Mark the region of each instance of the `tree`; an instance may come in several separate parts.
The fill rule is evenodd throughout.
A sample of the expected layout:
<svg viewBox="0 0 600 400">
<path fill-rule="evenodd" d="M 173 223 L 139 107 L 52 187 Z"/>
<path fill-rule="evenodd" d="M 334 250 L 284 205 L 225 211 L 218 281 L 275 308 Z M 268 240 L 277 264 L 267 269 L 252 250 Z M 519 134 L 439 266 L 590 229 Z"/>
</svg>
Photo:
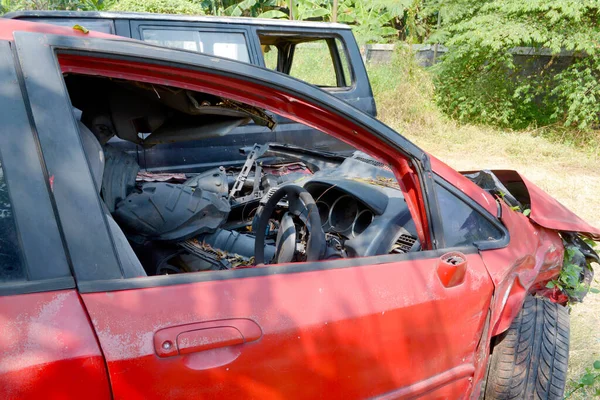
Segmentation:
<svg viewBox="0 0 600 400">
<path fill-rule="evenodd" d="M 202 5 L 192 0 L 119 0 L 113 4 L 110 8 L 111 11 L 147 12 L 155 13 L 178 14 L 204 15 L 204 10 Z"/>
<path fill-rule="evenodd" d="M 600 56 L 598 20 L 600 13 L 600 2 L 593 0 L 444 0 L 441 4 L 443 26 L 430 40 L 445 43 L 449 50 L 438 70 L 437 88 L 440 104 L 450 114 L 464 120 L 515 127 L 523 127 L 531 124 L 542 125 L 559 122 L 563 124 L 586 128 L 599 123 L 600 105 L 596 100 L 600 98 Z M 541 69 L 533 69 L 531 64 L 515 63 L 514 50 L 520 47 L 528 47 L 533 49 L 539 60 L 546 59 L 540 55 L 546 53 L 550 56 Z M 573 55 L 570 65 L 563 69 L 555 69 L 557 57 L 564 54 Z"/>
</svg>

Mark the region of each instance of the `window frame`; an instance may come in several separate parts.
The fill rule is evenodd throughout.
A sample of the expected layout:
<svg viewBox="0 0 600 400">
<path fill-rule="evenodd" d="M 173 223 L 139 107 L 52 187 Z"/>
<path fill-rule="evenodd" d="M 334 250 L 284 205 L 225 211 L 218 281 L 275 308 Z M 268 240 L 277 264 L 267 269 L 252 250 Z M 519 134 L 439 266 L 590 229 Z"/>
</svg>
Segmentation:
<svg viewBox="0 0 600 400">
<path fill-rule="evenodd" d="M 35 110 L 32 103 L 33 116 L 36 120 L 36 112 L 51 113 L 53 118 L 40 136 L 47 136 L 59 126 L 66 131 L 63 141 L 68 141 L 75 156 L 84 155 L 75 168 L 72 159 L 68 165 L 70 169 L 80 169 L 81 189 L 94 190 L 94 201 L 87 200 L 85 213 L 77 216 L 80 220 L 74 220 L 70 213 L 68 220 L 62 222 L 88 226 L 87 220 L 96 223 L 103 220 L 103 228 L 90 232 L 85 241 L 102 248 L 102 258 L 95 261 L 94 276 L 82 277 L 89 272 L 89 262 L 82 262 L 81 255 L 73 263 L 74 274 L 80 292 L 93 292 L 132 289 L 143 287 L 167 286 L 216 279 L 229 279 L 316 270 L 366 266 L 416 259 L 429 259 L 443 255 L 448 249 L 436 249 L 433 227 L 437 218 L 433 217 L 430 202 L 432 190 L 431 171 L 427 155 L 415 145 L 382 123 L 362 113 L 357 113 L 351 105 L 307 84 L 299 82 L 295 84 L 293 78 L 272 76 L 273 72 L 267 71 L 247 63 L 221 59 L 216 65 L 213 57 L 198 53 L 173 50 L 145 43 L 90 38 L 85 40 L 66 36 L 44 35 L 44 41 L 39 40 L 40 34 L 28 32 L 15 32 L 15 38 L 24 70 L 30 77 L 27 88 L 36 93 Z M 221 277 L 218 271 L 165 276 L 155 276 L 125 279 L 117 257 L 113 239 L 107 224 L 82 146 L 63 75 L 58 59 L 58 52 L 65 55 L 95 57 L 101 58 L 110 64 L 111 60 L 141 63 L 162 68 L 182 68 L 199 73 L 208 72 L 226 77 L 234 71 L 236 79 L 242 79 L 252 85 L 254 81 L 266 88 L 278 88 L 279 80 L 284 81 L 295 96 L 317 104 L 326 112 L 333 110 L 338 117 L 369 133 L 366 146 L 383 157 L 395 160 L 404 157 L 415 173 L 415 178 L 422 192 L 415 195 L 423 202 L 416 204 L 429 229 L 424 233 L 433 243 L 433 249 L 420 252 L 307 263 L 225 271 L 227 277 Z M 71 230 L 69 235 L 65 235 L 66 244 L 87 255 L 86 246 Z M 64 157 L 52 153 L 50 162 L 65 165 Z M 80 204 L 85 198 L 84 190 L 79 190 L 72 204 Z M 465 254 L 477 252 L 475 246 L 460 248 Z M 42 95 L 52 91 L 56 96 L 52 102 Z M 34 83 L 38 80 L 48 82 L 48 88 L 42 88 Z M 359 134 L 345 124 L 346 135 Z M 73 205 L 62 203 L 59 215 Z M 46 144 L 42 141 L 41 146 L 45 156 Z"/>
<path fill-rule="evenodd" d="M 498 217 L 491 214 L 484 208 L 464 193 L 437 174 L 433 174 L 433 178 L 435 195 L 435 202 L 441 225 L 439 232 L 437 236 L 439 248 L 446 248 L 443 227 L 443 220 L 438 198 L 438 194 L 435 188 L 436 184 L 438 184 L 449 192 L 454 196 L 476 212 L 501 232 L 502 236 L 500 239 L 479 241 L 472 244 L 481 251 L 505 248 L 509 244 L 510 238 L 510 233 Z M 500 204 L 498 204 L 498 210 L 500 210 Z"/>
<path fill-rule="evenodd" d="M 340 93 L 352 92 L 357 86 L 356 72 L 344 37 L 336 33 L 311 32 L 292 30 L 281 30 L 257 29 L 256 33 L 259 46 L 261 46 L 261 36 L 277 36 L 281 37 L 290 36 L 298 36 L 315 39 L 310 41 L 320 40 L 324 40 L 328 47 L 332 62 L 337 84 L 345 78 L 345 72 L 342 63 L 342 58 L 338 51 L 336 44 L 336 39 L 341 44 L 348 66 L 349 75 L 349 86 L 323 86 L 313 85 L 329 92 Z M 285 72 L 271 69 L 267 67 L 264 58 L 264 54 L 260 50 L 260 66 L 275 72 L 281 73 L 299 80 Z M 293 57 L 292 59 L 292 67 L 293 65 Z M 307 81 L 308 84 L 313 84 Z"/>
<path fill-rule="evenodd" d="M 24 272 L 24 280 L 0 281 L 0 296 L 34 293 L 75 288 L 75 282 L 73 278 L 60 227 L 57 221 L 55 205 L 50 194 L 52 184 L 41 156 L 38 136 L 31 119 L 30 110 L 27 106 L 27 97 L 23 82 L 23 75 L 19 68 L 14 52 L 14 48 L 6 41 L 0 41 L 0 80 L 3 86 L 3 96 L 0 96 L 0 149 L 3 171 L 8 190 L 18 243 L 21 262 Z"/>
</svg>

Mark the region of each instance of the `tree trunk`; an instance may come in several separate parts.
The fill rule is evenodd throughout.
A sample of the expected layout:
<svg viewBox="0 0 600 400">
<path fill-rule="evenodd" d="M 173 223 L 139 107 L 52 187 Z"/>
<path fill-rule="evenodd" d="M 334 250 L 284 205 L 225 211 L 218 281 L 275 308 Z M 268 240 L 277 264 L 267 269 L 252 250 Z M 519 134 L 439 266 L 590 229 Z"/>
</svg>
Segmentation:
<svg viewBox="0 0 600 400">
<path fill-rule="evenodd" d="M 340 0 L 333 0 L 332 20 L 333 23 L 337 22 L 338 6 L 338 1 Z"/>
</svg>

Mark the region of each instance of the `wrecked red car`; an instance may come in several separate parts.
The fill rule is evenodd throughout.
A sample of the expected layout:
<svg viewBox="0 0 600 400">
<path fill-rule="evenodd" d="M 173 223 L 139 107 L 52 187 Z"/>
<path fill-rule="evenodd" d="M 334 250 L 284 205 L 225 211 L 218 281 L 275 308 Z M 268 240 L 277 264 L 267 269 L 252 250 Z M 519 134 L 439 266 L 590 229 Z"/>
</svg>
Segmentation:
<svg viewBox="0 0 600 400">
<path fill-rule="evenodd" d="M 326 92 L 285 75 L 240 62 L 103 35 L 19 21 L 1 21 L 0 26 L 0 206 L 0 390 L 5 398 L 344 398 L 494 398 L 562 397 L 567 369 L 569 329 L 565 292 L 550 284 L 559 276 L 567 248 L 581 256 L 581 280 L 590 279 L 589 262 L 598 257 L 582 238 L 600 239 L 600 230 L 590 226 L 515 171 L 456 172 L 385 125 Z M 199 170 L 191 159 L 184 169 L 139 170 L 138 153 L 121 151 L 115 143 L 125 140 L 150 151 L 208 137 L 236 142 L 232 129 L 245 124 L 262 133 L 278 128 L 278 119 L 287 118 L 343 140 L 357 150 L 348 155 L 298 147 L 293 142 L 263 143 L 240 149 L 246 157 L 243 164 L 227 161 Z"/>
</svg>

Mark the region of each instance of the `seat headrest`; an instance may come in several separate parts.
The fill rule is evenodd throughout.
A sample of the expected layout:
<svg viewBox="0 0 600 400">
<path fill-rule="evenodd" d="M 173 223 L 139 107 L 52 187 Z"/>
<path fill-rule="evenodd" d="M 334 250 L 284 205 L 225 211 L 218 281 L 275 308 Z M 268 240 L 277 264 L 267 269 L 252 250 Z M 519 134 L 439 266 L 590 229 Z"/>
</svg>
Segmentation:
<svg viewBox="0 0 600 400">
<path fill-rule="evenodd" d="M 105 161 L 103 149 L 96 137 L 80 120 L 78 124 L 84 150 L 89 163 L 96 188 L 99 193 L 102 185 Z"/>
</svg>

